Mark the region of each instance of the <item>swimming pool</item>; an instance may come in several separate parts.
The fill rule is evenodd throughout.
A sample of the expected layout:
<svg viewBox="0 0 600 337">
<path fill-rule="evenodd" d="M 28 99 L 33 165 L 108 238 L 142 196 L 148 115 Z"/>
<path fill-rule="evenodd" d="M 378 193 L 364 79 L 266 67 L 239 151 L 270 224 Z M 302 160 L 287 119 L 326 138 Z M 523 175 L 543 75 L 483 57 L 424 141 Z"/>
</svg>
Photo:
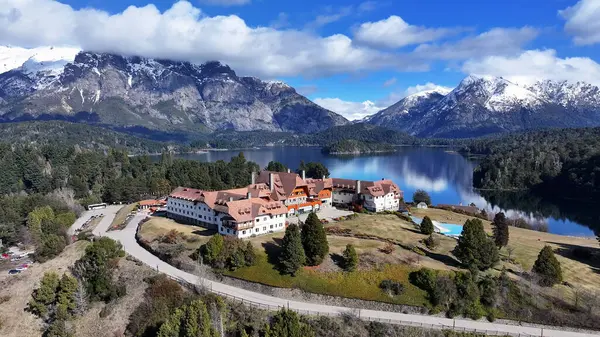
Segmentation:
<svg viewBox="0 0 600 337">
<path fill-rule="evenodd" d="M 445 235 L 453 237 L 457 237 L 461 234 L 463 227 L 462 225 L 446 223 L 441 223 L 437 221 L 432 221 L 437 232 L 438 232 Z M 420 224 L 422 222 L 422 218 L 414 217 L 416 216 L 411 216 L 411 218 L 416 224 Z"/>
</svg>

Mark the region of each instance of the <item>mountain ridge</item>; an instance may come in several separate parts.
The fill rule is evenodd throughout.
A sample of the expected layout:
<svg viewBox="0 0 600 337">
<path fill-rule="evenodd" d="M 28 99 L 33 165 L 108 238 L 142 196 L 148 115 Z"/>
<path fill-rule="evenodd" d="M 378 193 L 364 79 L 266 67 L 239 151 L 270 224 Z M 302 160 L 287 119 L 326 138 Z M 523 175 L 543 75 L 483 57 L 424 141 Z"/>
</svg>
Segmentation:
<svg viewBox="0 0 600 337">
<path fill-rule="evenodd" d="M 366 124 L 384 125 L 422 137 L 464 138 L 496 133 L 556 127 L 588 127 L 600 125 L 600 89 L 593 85 L 581 82 L 574 83 L 545 80 L 529 86 L 519 85 L 500 77 L 469 75 L 462 80 L 458 86 L 446 94 L 434 91 L 427 93 L 418 93 L 408 96 L 391 106 L 365 119 Z"/>
<path fill-rule="evenodd" d="M 210 61 L 200 65 L 187 62 L 131 57 L 102 53 L 78 52 L 71 63 L 60 60 L 33 62 L 31 57 L 21 66 L 0 74 L 0 119 L 4 121 L 47 119 L 71 117 L 84 112 L 91 115 L 96 122 L 121 127 L 143 126 L 149 129 L 194 132 L 225 130 L 247 131 L 251 130 L 286 131 L 305 133 L 321 131 L 329 127 L 349 123 L 344 117 L 319 106 L 298 93 L 285 83 L 276 81 L 266 82 L 254 77 L 240 77 L 229 66 L 217 61 Z"/>
</svg>

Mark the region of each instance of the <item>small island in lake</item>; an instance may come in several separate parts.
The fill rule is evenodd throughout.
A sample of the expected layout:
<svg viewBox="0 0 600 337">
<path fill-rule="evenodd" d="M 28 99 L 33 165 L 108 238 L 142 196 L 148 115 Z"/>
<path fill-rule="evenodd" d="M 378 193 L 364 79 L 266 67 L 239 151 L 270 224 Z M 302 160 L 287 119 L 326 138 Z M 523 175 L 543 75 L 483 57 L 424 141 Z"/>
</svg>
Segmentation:
<svg viewBox="0 0 600 337">
<path fill-rule="evenodd" d="M 349 155 L 371 153 L 379 153 L 392 152 L 396 151 L 393 145 L 385 143 L 369 142 L 360 141 L 348 139 L 349 140 L 343 140 L 332 143 L 322 148 L 323 153 L 337 155 Z"/>
</svg>

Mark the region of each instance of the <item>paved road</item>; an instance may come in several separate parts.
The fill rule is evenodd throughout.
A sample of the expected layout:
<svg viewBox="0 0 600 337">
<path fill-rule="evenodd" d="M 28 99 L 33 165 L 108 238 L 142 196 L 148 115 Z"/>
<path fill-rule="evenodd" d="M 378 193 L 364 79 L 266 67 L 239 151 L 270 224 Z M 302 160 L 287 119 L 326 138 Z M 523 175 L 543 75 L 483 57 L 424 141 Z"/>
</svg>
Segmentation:
<svg viewBox="0 0 600 337">
<path fill-rule="evenodd" d="M 550 329 L 511 325 L 456 319 L 456 320 L 430 316 L 406 314 L 393 312 L 358 309 L 288 300 L 258 293 L 201 278 L 197 276 L 178 269 L 162 261 L 141 247 L 135 240 L 135 234 L 138 223 L 147 215 L 140 214 L 135 216 L 123 230 L 98 233 L 120 241 L 127 253 L 161 272 L 173 277 L 181 279 L 194 284 L 200 284 L 214 292 L 271 308 L 286 307 L 304 313 L 324 315 L 336 315 L 350 311 L 358 315 L 363 319 L 384 321 L 389 320 L 393 323 L 408 325 L 423 325 L 427 327 L 434 325 L 439 328 L 440 326 L 464 328 L 472 332 L 475 328 L 479 332 L 497 333 L 526 336 L 569 337 L 600 336 L 600 334 L 580 333 Z M 106 218 L 114 217 L 116 212 L 104 212 Z M 100 226 L 96 229 L 109 227 Z"/>
</svg>

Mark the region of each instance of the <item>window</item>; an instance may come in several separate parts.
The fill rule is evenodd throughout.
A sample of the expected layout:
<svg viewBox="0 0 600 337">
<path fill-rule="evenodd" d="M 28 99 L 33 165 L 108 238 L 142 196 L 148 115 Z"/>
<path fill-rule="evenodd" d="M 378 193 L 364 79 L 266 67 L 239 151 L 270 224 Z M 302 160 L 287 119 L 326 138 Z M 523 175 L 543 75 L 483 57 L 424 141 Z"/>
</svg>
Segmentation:
<svg viewBox="0 0 600 337">
<path fill-rule="evenodd" d="M 242 234 L 245 235 L 246 233 L 245 229 L 243 232 L 242 230 Z"/>
<path fill-rule="evenodd" d="M 263 231 L 266 231 L 266 226 L 264 226 L 263 229 Z M 271 225 L 271 227 L 272 227 L 272 226 Z"/>
<path fill-rule="evenodd" d="M 259 228 L 257 228 L 256 227 L 255 232 L 259 232 Z"/>
<path fill-rule="evenodd" d="M 260 222 L 260 219 L 258 218 L 257 217 L 256 222 Z"/>
<path fill-rule="evenodd" d="M 273 225 L 270 225 L 270 229 L 273 229 Z"/>
</svg>

